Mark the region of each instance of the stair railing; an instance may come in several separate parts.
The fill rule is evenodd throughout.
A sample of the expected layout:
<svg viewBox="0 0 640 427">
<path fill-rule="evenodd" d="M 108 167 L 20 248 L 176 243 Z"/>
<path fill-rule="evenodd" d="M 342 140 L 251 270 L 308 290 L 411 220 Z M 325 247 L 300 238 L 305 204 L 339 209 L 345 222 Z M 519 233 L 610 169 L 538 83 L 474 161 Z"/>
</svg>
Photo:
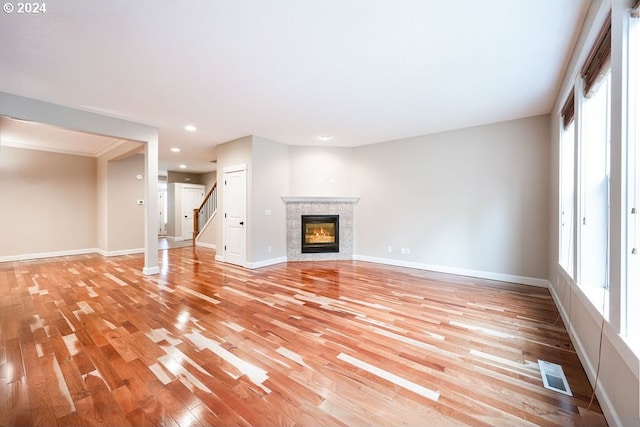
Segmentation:
<svg viewBox="0 0 640 427">
<path fill-rule="evenodd" d="M 215 212 L 217 208 L 217 182 L 207 194 L 199 208 L 194 209 L 194 222 L 193 239 L 195 240 L 204 227 Z"/>
</svg>

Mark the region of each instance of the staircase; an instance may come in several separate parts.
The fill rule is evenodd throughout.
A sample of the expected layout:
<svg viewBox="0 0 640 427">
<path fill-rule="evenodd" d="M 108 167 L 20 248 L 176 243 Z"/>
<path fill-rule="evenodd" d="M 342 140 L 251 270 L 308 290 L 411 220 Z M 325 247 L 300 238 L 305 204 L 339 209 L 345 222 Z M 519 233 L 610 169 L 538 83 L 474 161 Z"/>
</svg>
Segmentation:
<svg viewBox="0 0 640 427">
<path fill-rule="evenodd" d="M 210 219 L 215 214 L 217 207 L 217 182 L 208 193 L 199 208 L 194 209 L 194 222 L 193 239 L 195 240 Z"/>
</svg>

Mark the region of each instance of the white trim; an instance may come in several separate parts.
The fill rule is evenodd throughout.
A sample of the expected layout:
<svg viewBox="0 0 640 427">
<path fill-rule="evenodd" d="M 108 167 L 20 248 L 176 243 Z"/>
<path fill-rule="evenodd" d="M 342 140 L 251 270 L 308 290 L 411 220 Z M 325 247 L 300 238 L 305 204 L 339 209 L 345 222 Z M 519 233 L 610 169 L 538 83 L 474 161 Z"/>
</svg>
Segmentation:
<svg viewBox="0 0 640 427">
<path fill-rule="evenodd" d="M 182 237 L 170 236 L 163 236 L 169 241 L 174 241 L 172 242 L 182 241 L 183 239 Z"/>
<path fill-rule="evenodd" d="M 6 262 L 19 261 L 32 260 L 46 258 L 59 257 L 90 254 L 94 253 L 98 253 L 98 248 L 88 248 L 86 249 L 67 250 L 63 251 L 47 252 L 36 253 L 6 256 L 0 257 L 0 262 Z"/>
<path fill-rule="evenodd" d="M 87 157 L 97 158 L 106 153 L 116 148 L 126 142 L 125 140 L 117 140 L 108 144 L 100 149 L 96 152 L 90 152 L 80 151 L 51 146 L 47 146 L 36 144 L 31 144 L 6 140 L 6 139 L 0 140 L 0 146 L 22 149 L 56 153 L 60 154 Z"/>
<path fill-rule="evenodd" d="M 235 172 L 240 171 L 247 170 L 247 166 L 246 162 L 241 164 L 231 165 L 223 167 L 223 173 Z"/>
<path fill-rule="evenodd" d="M 43 146 L 34 144 L 30 144 L 19 142 L 9 141 L 5 139 L 0 140 L 0 145 L 4 147 L 8 147 L 20 149 L 29 150 L 49 152 L 67 155 L 72 155 L 86 157 L 96 157 L 94 153 L 88 152 L 84 152 L 72 150 L 68 150 L 57 147 Z"/>
<path fill-rule="evenodd" d="M 417 269 L 452 274 L 486 279 L 527 285 L 546 288 L 550 287 L 548 280 L 544 279 L 513 275 L 483 271 L 444 266 L 440 266 L 401 260 L 373 257 L 357 254 L 353 256 L 354 260 L 364 261 L 376 263 Z"/>
<path fill-rule="evenodd" d="M 221 255 L 216 254 L 215 259 L 216 262 L 225 262 L 224 257 L 225 256 Z"/>
<path fill-rule="evenodd" d="M 280 196 L 284 203 L 311 203 L 315 202 L 324 203 L 351 203 L 355 204 L 359 201 L 360 197 L 329 196 Z"/>
<path fill-rule="evenodd" d="M 145 252 L 145 248 L 137 248 L 133 249 L 128 249 L 113 251 L 107 251 L 100 249 L 97 250 L 97 253 L 105 257 L 121 256 L 128 255 L 138 254 L 143 253 Z"/>
<path fill-rule="evenodd" d="M 287 262 L 287 258 L 288 257 L 284 256 L 282 257 L 274 258 L 266 260 L 254 262 L 247 262 L 245 263 L 245 267 L 249 269 L 255 269 L 268 266 Z"/>
<path fill-rule="evenodd" d="M 199 242 L 196 239 L 196 246 L 201 247 L 207 248 L 215 250 L 217 249 L 217 246 L 214 244 Z"/>
<path fill-rule="evenodd" d="M 105 154 L 119 147 L 128 141 L 124 140 L 117 140 L 109 144 L 98 151 L 94 154 L 94 157 L 100 157 Z M 141 149 L 144 147 L 140 147 Z"/>
</svg>

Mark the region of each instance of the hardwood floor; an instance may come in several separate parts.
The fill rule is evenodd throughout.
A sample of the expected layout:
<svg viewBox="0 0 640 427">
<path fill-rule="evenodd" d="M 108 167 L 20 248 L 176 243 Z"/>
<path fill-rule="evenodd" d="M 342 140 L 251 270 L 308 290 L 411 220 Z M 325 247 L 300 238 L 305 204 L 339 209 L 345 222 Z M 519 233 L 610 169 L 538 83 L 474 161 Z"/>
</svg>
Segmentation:
<svg viewBox="0 0 640 427">
<path fill-rule="evenodd" d="M 562 323 L 553 324 L 558 314 L 547 289 L 357 262 L 288 263 L 251 271 L 214 262 L 214 250 L 190 247 L 160 251 L 161 275 L 148 277 L 141 276 L 142 256 L 105 258 L 95 255 L 0 264 L 0 425 L 52 426 L 186 426 L 195 425 L 286 426 L 373 425 L 414 426 L 606 426 L 597 402 L 586 412 L 592 391 Z M 563 365 L 574 397 L 543 389 L 537 362 L 538 358 Z"/>
</svg>

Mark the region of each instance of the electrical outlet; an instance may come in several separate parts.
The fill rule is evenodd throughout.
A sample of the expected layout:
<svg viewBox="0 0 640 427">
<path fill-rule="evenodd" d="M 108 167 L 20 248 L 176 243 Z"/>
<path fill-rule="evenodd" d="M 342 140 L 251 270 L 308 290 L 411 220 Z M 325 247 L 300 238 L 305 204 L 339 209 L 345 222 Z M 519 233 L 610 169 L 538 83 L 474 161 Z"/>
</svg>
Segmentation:
<svg viewBox="0 0 640 427">
<path fill-rule="evenodd" d="M 401 248 L 401 254 L 405 254 L 406 253 L 406 249 L 404 248 L 405 247 Z"/>
<path fill-rule="evenodd" d="M 270 246 L 269 245 L 267 249 L 268 253 L 271 253 L 272 251 L 272 247 Z"/>
<path fill-rule="evenodd" d="M 410 254 L 410 248 L 406 248 L 406 253 L 407 255 Z"/>
<path fill-rule="evenodd" d="M 392 253 L 392 246 L 390 245 L 387 246 L 387 251 L 388 253 Z"/>
</svg>

